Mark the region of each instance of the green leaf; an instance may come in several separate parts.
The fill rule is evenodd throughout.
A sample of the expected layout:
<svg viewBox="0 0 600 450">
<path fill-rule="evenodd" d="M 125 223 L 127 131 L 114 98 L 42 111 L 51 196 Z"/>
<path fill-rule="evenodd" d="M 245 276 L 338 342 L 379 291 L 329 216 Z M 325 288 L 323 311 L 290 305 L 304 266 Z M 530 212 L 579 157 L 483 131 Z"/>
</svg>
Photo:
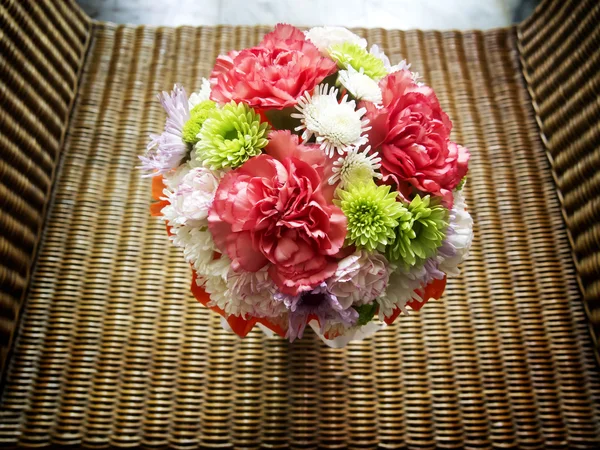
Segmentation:
<svg viewBox="0 0 600 450">
<path fill-rule="evenodd" d="M 373 318 L 377 310 L 378 305 L 375 301 L 374 303 L 357 306 L 352 307 L 359 313 L 359 317 L 357 323 L 357 325 L 361 326 L 365 325 L 370 322 Z"/>
</svg>

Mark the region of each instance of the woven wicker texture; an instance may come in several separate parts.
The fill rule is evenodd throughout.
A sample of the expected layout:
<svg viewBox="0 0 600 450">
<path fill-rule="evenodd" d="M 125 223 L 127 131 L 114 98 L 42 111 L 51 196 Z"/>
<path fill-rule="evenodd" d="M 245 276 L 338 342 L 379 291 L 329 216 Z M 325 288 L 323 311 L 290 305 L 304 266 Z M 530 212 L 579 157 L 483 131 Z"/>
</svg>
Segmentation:
<svg viewBox="0 0 600 450">
<path fill-rule="evenodd" d="M 150 185 L 134 168 L 150 132 L 159 131 L 165 119 L 155 94 L 178 82 L 197 90 L 218 53 L 255 44 L 268 29 L 259 27 L 181 28 L 147 28 L 96 24 L 64 150 L 64 161 L 0 407 L 0 444 L 30 446 L 81 444 L 90 447 L 168 446 L 172 447 L 299 448 L 594 448 L 600 445 L 599 418 L 600 381 L 553 178 L 520 66 L 516 29 L 461 33 L 357 30 L 372 42 L 381 43 L 394 62 L 405 56 L 433 87 L 454 122 L 454 138 L 471 149 L 472 159 L 466 192 L 475 222 L 475 244 L 461 276 L 450 279 L 443 301 L 431 302 L 419 313 L 405 316 L 370 339 L 336 350 L 325 347 L 312 333 L 294 344 L 253 331 L 244 341 L 222 330 L 217 316 L 201 307 L 189 294 L 190 272 L 179 251 L 169 245 L 163 222 L 149 216 Z"/>
<path fill-rule="evenodd" d="M 0 5 L 0 312 L 0 369 L 1 373 L 29 279 L 30 271 L 45 216 L 45 211 L 72 101 L 76 92 L 79 70 L 83 63 L 90 22 L 70 1 L 58 2 L 28 2 L 1 0 Z"/>
<path fill-rule="evenodd" d="M 556 3 L 521 26 L 519 31 L 524 73 L 528 83 L 536 112 L 538 116 L 544 142 L 547 147 L 572 244 L 581 288 L 592 326 L 597 351 L 600 332 L 600 102 L 598 101 L 600 88 L 600 2 L 593 0 L 576 0 Z"/>
</svg>

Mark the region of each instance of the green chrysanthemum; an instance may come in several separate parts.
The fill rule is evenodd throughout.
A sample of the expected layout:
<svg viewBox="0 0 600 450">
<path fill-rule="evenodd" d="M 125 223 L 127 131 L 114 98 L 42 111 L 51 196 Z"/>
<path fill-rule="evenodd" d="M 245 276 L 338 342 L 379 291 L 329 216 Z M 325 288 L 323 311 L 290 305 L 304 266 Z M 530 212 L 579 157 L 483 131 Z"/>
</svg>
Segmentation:
<svg viewBox="0 0 600 450">
<path fill-rule="evenodd" d="M 184 125 L 182 131 L 182 138 L 185 143 L 193 145 L 198 142 L 199 138 L 197 137 L 203 124 L 210 115 L 216 108 L 216 105 L 213 101 L 207 100 L 201 102 L 190 111 L 190 118 Z"/>
<path fill-rule="evenodd" d="M 340 68 L 345 69 L 351 66 L 358 72 L 363 68 L 364 74 L 375 80 L 378 80 L 386 76 L 387 72 L 383 61 L 379 58 L 357 44 L 349 42 L 342 42 L 344 43 L 334 44 L 329 48 L 330 56 L 337 63 Z"/>
<path fill-rule="evenodd" d="M 390 192 L 390 186 L 379 186 L 372 182 L 351 185 L 344 189 L 338 189 L 337 194 L 341 200 L 334 200 L 335 204 L 341 208 L 347 219 L 347 234 L 346 238 L 347 244 L 354 244 L 358 248 L 365 248 L 369 251 L 373 251 L 380 246 L 385 246 L 395 238 L 394 230 L 399 224 L 397 220 L 406 212 L 406 208 L 400 203 L 396 201 L 397 192 Z"/>
<path fill-rule="evenodd" d="M 432 200 L 429 195 L 422 198 L 417 194 L 408 206 L 407 212 L 399 220 L 400 224 L 395 230 L 396 239 L 386 250 L 386 256 L 390 262 L 402 262 L 407 266 L 413 266 L 434 255 L 436 251 L 442 244 L 448 224 L 448 210 L 441 205 L 436 200 Z"/>
<path fill-rule="evenodd" d="M 199 134 L 199 140 L 196 145 L 196 157 L 207 167 L 213 170 L 238 167 L 252 157 L 258 155 L 268 142 L 267 137 L 269 126 L 266 122 L 260 122 L 260 116 L 253 109 L 242 103 L 238 104 L 232 102 L 219 109 L 213 110 L 203 124 Z"/>
</svg>

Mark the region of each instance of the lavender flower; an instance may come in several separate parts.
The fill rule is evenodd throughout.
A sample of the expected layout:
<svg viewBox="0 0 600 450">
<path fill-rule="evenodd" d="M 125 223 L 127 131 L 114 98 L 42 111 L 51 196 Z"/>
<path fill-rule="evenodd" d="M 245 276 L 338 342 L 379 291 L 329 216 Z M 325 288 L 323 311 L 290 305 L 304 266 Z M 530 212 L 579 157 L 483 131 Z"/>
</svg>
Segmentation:
<svg viewBox="0 0 600 450">
<path fill-rule="evenodd" d="M 170 94 L 163 91 L 158 97 L 168 116 L 166 122 L 165 129 L 160 135 L 152 134 L 150 136 L 151 140 L 147 147 L 146 155 L 139 157 L 142 162 L 140 169 L 149 172 L 146 176 L 154 176 L 164 174 L 177 167 L 181 164 L 183 158 L 187 155 L 189 148 L 182 138 L 182 132 L 184 124 L 190 119 L 189 103 L 187 95 L 184 89 L 181 85 L 176 84 L 173 90 Z"/>
<path fill-rule="evenodd" d="M 358 312 L 352 308 L 343 309 L 336 296 L 329 291 L 326 283 L 322 283 L 311 291 L 295 296 L 291 296 L 279 293 L 275 294 L 275 299 L 284 303 L 289 312 L 289 324 L 287 336 L 291 342 L 298 338 L 302 338 L 307 322 L 309 316 L 314 315 L 318 318 L 322 334 L 327 324 L 331 322 L 339 322 L 349 327 L 355 324 L 358 319 Z"/>
</svg>

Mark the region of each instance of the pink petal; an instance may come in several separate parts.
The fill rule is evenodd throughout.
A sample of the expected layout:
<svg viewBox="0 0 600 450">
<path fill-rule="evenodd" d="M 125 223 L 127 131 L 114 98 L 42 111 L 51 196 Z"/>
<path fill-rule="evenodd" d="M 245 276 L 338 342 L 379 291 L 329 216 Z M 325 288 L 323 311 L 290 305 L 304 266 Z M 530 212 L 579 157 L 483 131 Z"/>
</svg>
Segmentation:
<svg viewBox="0 0 600 450">
<path fill-rule="evenodd" d="M 232 261 L 232 268 L 237 271 L 240 269 L 251 272 L 256 272 L 266 265 L 269 261 L 258 251 L 254 250 L 252 243 L 251 233 L 247 231 L 239 233 L 231 234 L 228 238 L 227 249 L 227 253 Z"/>
</svg>

